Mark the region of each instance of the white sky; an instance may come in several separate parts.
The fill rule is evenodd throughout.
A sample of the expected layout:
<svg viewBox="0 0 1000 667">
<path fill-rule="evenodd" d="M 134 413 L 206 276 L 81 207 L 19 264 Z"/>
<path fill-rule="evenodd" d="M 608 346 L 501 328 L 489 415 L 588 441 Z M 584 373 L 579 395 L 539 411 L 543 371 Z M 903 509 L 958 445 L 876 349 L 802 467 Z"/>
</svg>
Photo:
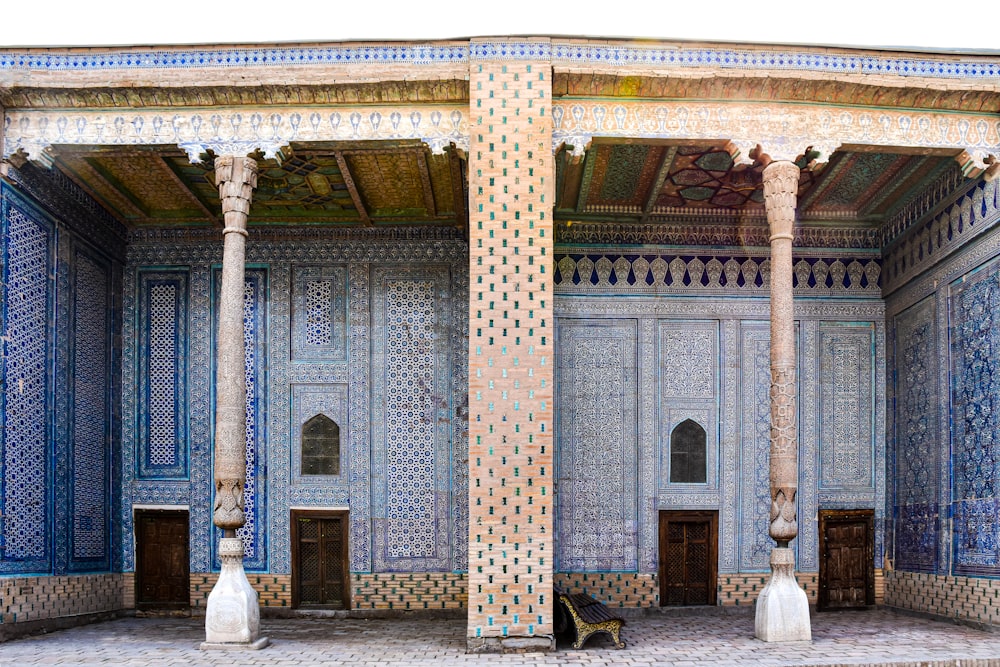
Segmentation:
<svg viewBox="0 0 1000 667">
<path fill-rule="evenodd" d="M 54 46 L 255 43 L 363 40 L 412 40 L 459 38 L 480 35 L 535 35 L 681 39 L 790 44 L 907 47 L 923 50 L 983 51 L 1000 56 L 1000 6 L 993 0 L 976 3 L 930 0 L 690 0 L 390 0 L 7 0 L 0 14 L 0 46 Z M 958 11 L 950 16 L 946 9 L 953 7 Z"/>
</svg>

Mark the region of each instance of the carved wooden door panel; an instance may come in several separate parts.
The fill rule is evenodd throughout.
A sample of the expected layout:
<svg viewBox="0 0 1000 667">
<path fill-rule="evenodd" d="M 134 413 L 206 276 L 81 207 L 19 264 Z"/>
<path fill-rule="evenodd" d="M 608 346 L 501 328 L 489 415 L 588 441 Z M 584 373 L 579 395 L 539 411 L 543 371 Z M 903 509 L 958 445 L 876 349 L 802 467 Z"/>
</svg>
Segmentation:
<svg viewBox="0 0 1000 667">
<path fill-rule="evenodd" d="M 820 543 L 821 555 L 818 609 L 863 608 L 874 604 L 873 535 L 872 529 L 873 511 L 821 511 L 820 516 Z"/>
<path fill-rule="evenodd" d="M 347 579 L 347 543 L 346 534 L 347 526 L 346 515 L 336 516 L 313 516 L 304 513 L 294 516 L 295 538 L 293 545 L 293 602 L 294 606 L 348 609 L 349 583 Z"/>
<path fill-rule="evenodd" d="M 141 511 L 136 513 L 136 606 L 141 609 L 164 608 L 187 608 L 190 603 L 189 529 L 187 512 Z"/>
<path fill-rule="evenodd" d="M 660 606 L 712 605 L 716 603 L 717 531 L 717 512 L 660 512 L 659 554 Z"/>
</svg>

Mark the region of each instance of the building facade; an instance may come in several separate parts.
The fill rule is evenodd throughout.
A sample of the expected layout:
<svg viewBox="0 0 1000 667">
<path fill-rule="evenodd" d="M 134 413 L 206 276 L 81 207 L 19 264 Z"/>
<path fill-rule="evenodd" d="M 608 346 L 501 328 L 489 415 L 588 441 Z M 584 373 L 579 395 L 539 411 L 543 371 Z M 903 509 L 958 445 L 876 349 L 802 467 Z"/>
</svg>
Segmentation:
<svg viewBox="0 0 1000 667">
<path fill-rule="evenodd" d="M 796 577 L 813 602 L 829 607 L 881 604 L 996 625 L 1000 459 L 995 317 L 1000 317 L 997 156 L 1000 151 L 1000 58 L 802 47 L 497 38 L 432 43 L 0 50 L 0 106 L 3 116 L 3 404 L 0 566 L 2 636 L 74 619 L 173 605 L 201 612 L 218 573 L 221 532 L 213 523 L 223 213 L 212 158 L 251 156 L 257 172 L 249 213 L 242 295 L 246 446 L 244 566 L 264 609 L 449 610 L 467 614 L 471 649 L 552 635 L 552 585 L 588 593 L 616 607 L 754 603 L 769 569 L 771 236 L 762 188 L 768 164 L 793 163 L 798 180 L 792 263 L 798 438 Z"/>
</svg>

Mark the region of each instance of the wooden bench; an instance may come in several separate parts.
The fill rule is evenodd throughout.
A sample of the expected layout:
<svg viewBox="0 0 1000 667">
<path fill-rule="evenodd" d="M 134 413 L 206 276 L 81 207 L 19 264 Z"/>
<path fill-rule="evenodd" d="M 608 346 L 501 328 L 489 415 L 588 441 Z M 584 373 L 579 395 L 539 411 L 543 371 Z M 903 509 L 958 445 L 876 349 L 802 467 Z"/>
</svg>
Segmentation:
<svg viewBox="0 0 1000 667">
<path fill-rule="evenodd" d="M 615 615 L 602 603 L 584 594 L 570 594 L 554 586 L 554 592 L 556 597 L 565 609 L 575 628 L 576 640 L 573 644 L 573 648 L 578 649 L 595 633 L 604 632 L 610 635 L 617 648 L 625 648 L 626 643 L 620 639 L 620 630 L 625 622 L 623 618 Z M 560 614 L 556 613 L 557 630 L 561 631 L 565 629 L 559 625 Z M 564 617 L 562 625 L 568 625 Z"/>
</svg>

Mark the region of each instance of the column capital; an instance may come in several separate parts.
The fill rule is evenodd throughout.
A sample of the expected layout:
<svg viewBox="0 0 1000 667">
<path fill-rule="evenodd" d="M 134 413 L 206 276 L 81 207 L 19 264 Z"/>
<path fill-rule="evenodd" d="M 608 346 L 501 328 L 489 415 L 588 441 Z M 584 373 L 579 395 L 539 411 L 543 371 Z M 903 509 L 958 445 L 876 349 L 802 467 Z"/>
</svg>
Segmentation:
<svg viewBox="0 0 1000 667">
<path fill-rule="evenodd" d="M 763 170 L 763 184 L 765 208 L 771 233 L 770 241 L 785 238 L 792 240 L 797 200 L 797 195 L 801 170 L 796 164 L 790 161 L 771 161 Z"/>
<path fill-rule="evenodd" d="M 216 158 L 215 163 L 216 184 L 218 185 L 222 211 L 225 219 L 224 235 L 233 232 L 246 236 L 246 224 L 252 200 L 252 194 L 257 185 L 258 167 L 255 159 L 243 156 L 224 155 Z"/>
</svg>

